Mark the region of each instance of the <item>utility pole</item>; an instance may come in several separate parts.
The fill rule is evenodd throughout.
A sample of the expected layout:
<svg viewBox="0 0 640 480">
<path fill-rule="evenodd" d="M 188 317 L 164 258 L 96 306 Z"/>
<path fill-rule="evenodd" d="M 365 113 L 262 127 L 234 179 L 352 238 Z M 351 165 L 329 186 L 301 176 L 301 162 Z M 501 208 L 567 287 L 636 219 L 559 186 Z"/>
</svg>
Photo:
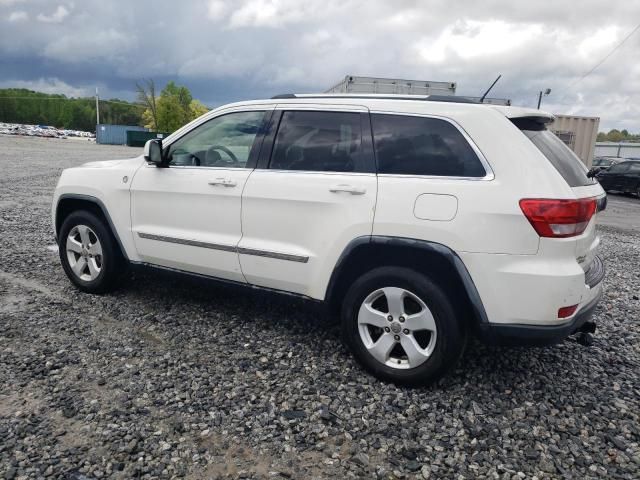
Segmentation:
<svg viewBox="0 0 640 480">
<path fill-rule="evenodd" d="M 96 93 L 95 97 L 96 101 L 96 128 L 97 130 L 97 126 L 100 122 L 99 109 L 99 100 L 98 87 L 96 87 Z"/>
</svg>

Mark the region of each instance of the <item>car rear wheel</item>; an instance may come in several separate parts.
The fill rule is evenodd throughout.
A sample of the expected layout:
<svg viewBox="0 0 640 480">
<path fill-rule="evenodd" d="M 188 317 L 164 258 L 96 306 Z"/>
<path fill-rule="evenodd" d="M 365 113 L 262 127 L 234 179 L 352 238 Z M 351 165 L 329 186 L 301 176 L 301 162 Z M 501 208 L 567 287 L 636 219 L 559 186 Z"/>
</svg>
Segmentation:
<svg viewBox="0 0 640 480">
<path fill-rule="evenodd" d="M 433 382 L 455 364 L 463 352 L 466 340 L 466 334 L 446 294 L 427 277 L 407 268 L 395 267 L 382 267 L 366 273 L 354 283 L 346 295 L 342 311 L 343 338 L 359 362 L 374 375 L 383 380 L 406 385 L 423 385 Z"/>
<path fill-rule="evenodd" d="M 60 259 L 64 270 L 68 277 L 75 286 L 81 290 L 90 293 L 103 293 L 113 290 L 117 281 L 126 270 L 126 264 L 110 231 L 101 219 L 89 211 L 76 211 L 69 215 L 64 221 L 61 227 L 58 238 Z"/>
</svg>

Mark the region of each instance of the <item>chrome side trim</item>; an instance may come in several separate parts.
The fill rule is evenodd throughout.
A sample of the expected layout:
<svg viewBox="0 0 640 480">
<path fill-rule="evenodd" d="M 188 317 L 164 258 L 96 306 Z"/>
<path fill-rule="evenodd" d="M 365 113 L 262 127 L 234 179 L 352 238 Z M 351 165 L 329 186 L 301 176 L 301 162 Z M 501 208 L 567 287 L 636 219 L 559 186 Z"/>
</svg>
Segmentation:
<svg viewBox="0 0 640 480">
<path fill-rule="evenodd" d="M 307 263 L 310 257 L 283 253 L 266 251 L 239 247 L 237 250 L 239 254 L 244 254 L 264 257 L 277 259 L 291 261 L 301 263 Z"/>
<path fill-rule="evenodd" d="M 258 256 L 302 263 L 308 263 L 309 256 L 303 256 L 269 251 L 239 247 L 228 245 L 197 241 L 152 234 L 141 232 L 137 232 L 138 237 L 146 239 L 171 243 L 198 247 L 249 255 Z"/>
<path fill-rule="evenodd" d="M 232 252 L 236 252 L 236 248 L 232 246 L 220 244 L 183 239 L 158 235 L 145 233 L 143 232 L 138 232 L 138 236 L 141 238 L 170 243 L 179 244 L 198 247 Z"/>
</svg>

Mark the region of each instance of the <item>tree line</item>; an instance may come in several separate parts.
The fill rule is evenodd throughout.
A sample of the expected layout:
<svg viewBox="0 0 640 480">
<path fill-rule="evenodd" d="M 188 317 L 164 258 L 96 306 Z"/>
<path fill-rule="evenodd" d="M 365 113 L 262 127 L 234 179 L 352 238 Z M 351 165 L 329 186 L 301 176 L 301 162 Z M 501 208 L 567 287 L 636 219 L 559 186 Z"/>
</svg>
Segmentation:
<svg viewBox="0 0 640 480">
<path fill-rule="evenodd" d="M 119 99 L 99 100 L 100 124 L 136 125 L 144 126 L 154 131 L 171 133 L 209 110 L 202 103 L 194 99 L 188 88 L 169 82 L 157 95 L 155 82 L 150 79 L 136 83 L 137 102 L 130 102 Z M 0 89 L 0 122 L 53 126 L 59 128 L 88 131 L 96 131 L 96 106 L 94 97 L 74 98 L 59 94 L 50 94 L 19 88 Z"/>
<path fill-rule="evenodd" d="M 597 141 L 600 142 L 610 141 L 611 142 L 640 142 L 640 134 L 633 134 L 629 133 L 626 129 L 621 130 L 613 129 L 608 132 L 599 132 L 597 136 Z"/>
<path fill-rule="evenodd" d="M 96 113 L 95 98 L 72 98 L 59 94 L 49 94 L 26 89 L 8 88 L 0 90 L 0 122 L 53 126 L 60 128 L 88 131 L 95 131 L 96 123 Z M 118 99 L 100 101 L 100 117 L 101 123 L 108 123 L 132 125 L 137 125 L 141 123 L 144 106 Z"/>
</svg>

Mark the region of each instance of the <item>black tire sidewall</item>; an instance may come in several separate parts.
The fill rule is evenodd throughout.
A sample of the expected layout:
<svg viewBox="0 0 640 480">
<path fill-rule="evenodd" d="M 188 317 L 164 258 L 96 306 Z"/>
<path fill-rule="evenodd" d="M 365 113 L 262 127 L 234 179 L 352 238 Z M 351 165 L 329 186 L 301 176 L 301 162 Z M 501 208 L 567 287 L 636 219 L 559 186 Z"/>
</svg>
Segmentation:
<svg viewBox="0 0 640 480">
<path fill-rule="evenodd" d="M 425 385 L 434 381 L 455 365 L 462 354 L 466 341 L 466 333 L 455 313 L 454 309 L 445 293 L 426 276 L 408 268 L 398 267 L 380 267 L 365 274 L 354 283 L 346 294 L 342 309 L 342 329 L 343 339 L 356 358 L 367 370 L 380 379 L 402 385 L 415 386 Z M 382 364 L 370 355 L 362 341 L 358 330 L 357 315 L 360 307 L 365 298 L 374 291 L 385 287 L 396 287 L 403 288 L 417 295 L 428 307 L 433 315 L 437 328 L 437 337 L 434 352 L 423 364 L 411 369 L 396 369 Z"/>
<path fill-rule="evenodd" d="M 111 233 L 102 220 L 92 213 L 87 211 L 77 211 L 70 214 L 64 221 L 60 229 L 59 238 L 59 253 L 61 262 L 64 270 L 72 283 L 81 290 L 90 293 L 103 293 L 111 289 L 119 274 L 121 263 L 121 257 Z M 93 230 L 101 244 L 102 252 L 102 265 L 101 272 L 95 280 L 87 281 L 78 278 L 73 271 L 68 261 L 66 251 L 66 240 L 70 231 L 77 225 L 85 225 Z"/>
</svg>

